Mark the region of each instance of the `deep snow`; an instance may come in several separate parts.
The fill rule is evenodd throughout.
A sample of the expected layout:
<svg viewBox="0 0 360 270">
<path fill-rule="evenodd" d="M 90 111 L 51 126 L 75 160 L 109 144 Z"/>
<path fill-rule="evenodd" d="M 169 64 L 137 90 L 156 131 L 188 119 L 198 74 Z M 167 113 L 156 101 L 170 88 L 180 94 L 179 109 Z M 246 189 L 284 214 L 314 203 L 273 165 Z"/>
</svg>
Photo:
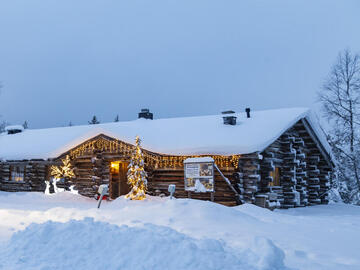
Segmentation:
<svg viewBox="0 0 360 270">
<path fill-rule="evenodd" d="M 55 223 L 50 221 L 43 224 L 32 224 L 24 230 L 14 234 L 10 242 L 0 254 L 0 267 L 12 269 L 127 269 L 135 270 L 146 269 L 172 269 L 176 270 L 187 269 L 259 269 L 251 265 L 267 265 L 266 269 L 284 269 L 283 262 L 284 253 L 267 239 L 259 238 L 256 243 L 266 256 L 258 256 L 248 250 L 237 252 L 225 246 L 223 241 L 211 239 L 195 239 L 178 232 L 168 227 L 146 224 L 140 227 L 118 226 L 100 222 L 95 222 L 90 218 L 86 218 L 82 221 L 70 221 L 66 223 Z M 259 259 L 262 260 L 260 264 L 255 261 Z"/>
<path fill-rule="evenodd" d="M 104 202 L 101 209 L 96 209 L 96 201 L 69 193 L 63 193 L 47 196 L 41 193 L 10 193 L 0 192 L 0 265 L 5 269 L 63 269 L 54 265 L 63 266 L 67 269 L 84 269 L 89 266 L 97 267 L 103 258 L 106 269 L 177 269 L 283 269 L 283 263 L 287 267 L 293 269 L 360 269 L 359 249 L 360 237 L 360 207 L 341 204 L 333 204 L 287 210 L 278 210 L 273 212 L 251 205 L 244 205 L 231 208 L 205 201 L 151 197 L 145 201 L 130 201 L 120 198 L 112 202 Z"/>
</svg>

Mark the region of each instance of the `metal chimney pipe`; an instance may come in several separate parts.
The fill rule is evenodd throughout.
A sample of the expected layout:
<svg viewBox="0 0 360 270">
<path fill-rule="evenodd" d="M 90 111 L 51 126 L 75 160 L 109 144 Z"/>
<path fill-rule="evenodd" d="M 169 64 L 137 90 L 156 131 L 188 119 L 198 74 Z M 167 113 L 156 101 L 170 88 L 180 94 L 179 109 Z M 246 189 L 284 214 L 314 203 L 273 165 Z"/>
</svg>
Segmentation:
<svg viewBox="0 0 360 270">
<path fill-rule="evenodd" d="M 250 108 L 246 108 L 245 110 L 247 115 L 247 118 L 250 118 Z"/>
</svg>

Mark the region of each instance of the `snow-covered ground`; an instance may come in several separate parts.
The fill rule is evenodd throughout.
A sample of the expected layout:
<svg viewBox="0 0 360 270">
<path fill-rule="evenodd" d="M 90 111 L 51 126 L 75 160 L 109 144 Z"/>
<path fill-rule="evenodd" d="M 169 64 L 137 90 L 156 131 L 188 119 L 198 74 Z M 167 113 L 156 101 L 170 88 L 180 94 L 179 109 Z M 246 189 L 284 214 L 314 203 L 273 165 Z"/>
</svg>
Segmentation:
<svg viewBox="0 0 360 270">
<path fill-rule="evenodd" d="M 287 210 L 278 210 L 273 212 L 251 205 L 244 205 L 231 208 L 209 202 L 185 199 L 174 199 L 153 197 L 143 201 L 130 201 L 120 198 L 112 202 L 103 202 L 101 209 L 96 209 L 97 201 L 69 193 L 46 195 L 39 193 L 10 193 L 0 192 L 0 269 L 178 269 L 312 269 L 360 269 L 360 207 L 341 204 L 333 204 Z"/>
</svg>

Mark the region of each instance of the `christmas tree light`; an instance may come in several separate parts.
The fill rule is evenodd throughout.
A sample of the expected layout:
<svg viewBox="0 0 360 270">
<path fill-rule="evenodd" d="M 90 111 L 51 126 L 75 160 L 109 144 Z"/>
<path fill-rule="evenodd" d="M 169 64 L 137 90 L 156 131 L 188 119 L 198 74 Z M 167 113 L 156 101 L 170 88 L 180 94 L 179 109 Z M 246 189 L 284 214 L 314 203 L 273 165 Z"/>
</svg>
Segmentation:
<svg viewBox="0 0 360 270">
<path fill-rule="evenodd" d="M 67 155 L 65 159 L 62 159 L 63 165 L 64 166 L 51 166 L 51 170 L 50 174 L 56 179 L 67 178 L 71 178 L 75 177 L 75 174 L 72 168 L 69 155 Z"/>
<path fill-rule="evenodd" d="M 131 187 L 130 192 L 125 197 L 135 200 L 142 200 L 146 198 L 146 194 L 145 193 L 147 189 L 147 174 L 144 169 L 144 157 L 140 145 L 141 141 L 137 135 L 135 142 L 136 142 L 135 148 L 132 154 L 130 163 L 128 167 L 129 168 L 127 174 L 128 183 Z"/>
</svg>

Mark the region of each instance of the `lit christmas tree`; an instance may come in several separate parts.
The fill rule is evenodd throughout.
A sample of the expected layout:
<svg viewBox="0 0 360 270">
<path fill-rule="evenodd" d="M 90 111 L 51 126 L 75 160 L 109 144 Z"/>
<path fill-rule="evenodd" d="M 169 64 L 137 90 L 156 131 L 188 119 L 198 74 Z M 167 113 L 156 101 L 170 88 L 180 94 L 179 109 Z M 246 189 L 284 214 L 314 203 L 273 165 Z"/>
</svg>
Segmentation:
<svg viewBox="0 0 360 270">
<path fill-rule="evenodd" d="M 74 171 L 73 171 L 69 155 L 67 155 L 65 159 L 62 159 L 63 165 L 64 166 L 51 166 L 51 175 L 56 179 L 67 178 L 71 178 L 75 177 Z"/>
<path fill-rule="evenodd" d="M 147 189 L 147 174 L 144 169 L 144 158 L 140 146 L 141 141 L 137 135 L 136 140 L 136 145 L 133 153 L 131 159 L 130 163 L 128 167 L 129 168 L 127 174 L 128 183 L 131 187 L 130 192 L 125 197 L 135 200 L 142 200 L 146 198 L 146 194 L 145 193 Z"/>
<path fill-rule="evenodd" d="M 62 159 L 63 166 L 51 166 L 51 171 L 50 173 L 52 177 L 53 175 L 54 181 L 53 180 L 54 187 L 55 193 L 56 193 L 61 190 L 57 187 L 57 182 L 59 182 L 62 178 L 70 184 L 72 184 L 71 180 L 70 179 L 75 177 L 75 174 L 72 167 L 70 157 L 67 155 L 65 159 Z M 46 183 L 48 187 L 49 187 L 49 183 Z M 49 191 L 48 189 L 47 192 Z"/>
</svg>

